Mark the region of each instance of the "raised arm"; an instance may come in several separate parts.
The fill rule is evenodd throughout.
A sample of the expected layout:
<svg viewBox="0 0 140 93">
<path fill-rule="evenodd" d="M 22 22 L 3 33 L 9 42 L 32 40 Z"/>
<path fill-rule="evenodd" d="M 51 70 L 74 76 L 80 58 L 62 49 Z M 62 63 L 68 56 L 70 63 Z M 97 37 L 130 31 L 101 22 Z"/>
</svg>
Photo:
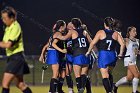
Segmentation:
<svg viewBox="0 0 140 93">
<path fill-rule="evenodd" d="M 59 38 L 61 40 L 66 40 L 72 37 L 72 31 L 70 29 L 67 34 L 65 36 L 59 35 L 56 37 Z"/>
</svg>

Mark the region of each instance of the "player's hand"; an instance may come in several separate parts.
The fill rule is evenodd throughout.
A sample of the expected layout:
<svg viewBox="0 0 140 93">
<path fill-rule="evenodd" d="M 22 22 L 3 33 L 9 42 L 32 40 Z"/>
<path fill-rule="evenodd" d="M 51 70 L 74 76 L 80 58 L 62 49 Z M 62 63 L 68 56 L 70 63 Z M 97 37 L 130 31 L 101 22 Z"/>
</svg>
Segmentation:
<svg viewBox="0 0 140 93">
<path fill-rule="evenodd" d="M 44 63 L 44 56 L 42 54 L 39 58 L 39 61 L 43 63 Z"/>
<path fill-rule="evenodd" d="M 90 53 L 91 52 L 86 52 L 85 56 L 88 56 Z"/>
<path fill-rule="evenodd" d="M 87 26 L 84 24 L 83 23 L 82 28 L 85 30 L 87 30 Z"/>
<path fill-rule="evenodd" d="M 122 59 L 123 55 L 121 54 L 119 54 L 118 57 L 120 59 Z"/>
<path fill-rule="evenodd" d="M 63 49 L 62 52 L 63 53 L 67 53 L 67 49 Z"/>
</svg>

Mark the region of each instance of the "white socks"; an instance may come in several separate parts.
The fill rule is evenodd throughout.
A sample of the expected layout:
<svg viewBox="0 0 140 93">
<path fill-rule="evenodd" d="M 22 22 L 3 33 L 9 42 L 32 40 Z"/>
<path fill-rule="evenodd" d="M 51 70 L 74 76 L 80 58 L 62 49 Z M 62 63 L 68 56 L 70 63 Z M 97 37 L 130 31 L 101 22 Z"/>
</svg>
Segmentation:
<svg viewBox="0 0 140 93">
<path fill-rule="evenodd" d="M 121 78 L 118 82 L 116 82 L 115 86 L 117 87 L 122 84 L 129 82 L 128 81 L 126 77 Z"/>
<path fill-rule="evenodd" d="M 133 92 L 135 93 L 137 91 L 139 80 L 138 78 L 133 78 L 132 84 L 133 88 Z"/>
</svg>

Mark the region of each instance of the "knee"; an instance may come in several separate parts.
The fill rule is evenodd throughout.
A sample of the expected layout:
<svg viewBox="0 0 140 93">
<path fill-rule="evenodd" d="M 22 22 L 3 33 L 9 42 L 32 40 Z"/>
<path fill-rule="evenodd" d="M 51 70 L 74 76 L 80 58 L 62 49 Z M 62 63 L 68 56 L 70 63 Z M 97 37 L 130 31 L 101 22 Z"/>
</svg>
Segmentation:
<svg viewBox="0 0 140 93">
<path fill-rule="evenodd" d="M 109 78 L 109 74 L 107 73 L 102 73 L 102 78 Z"/>
<path fill-rule="evenodd" d="M 3 80 L 2 83 L 2 87 L 5 88 L 9 88 L 10 85 L 11 84 Z"/>
<path fill-rule="evenodd" d="M 21 90 L 23 90 L 28 86 L 26 84 L 22 82 L 23 83 L 19 83 L 15 86 Z"/>
<path fill-rule="evenodd" d="M 126 80 L 130 80 L 129 81 L 133 79 L 135 77 L 132 75 L 130 75 L 126 77 L 128 79 Z"/>
<path fill-rule="evenodd" d="M 5 88 L 9 88 L 10 84 L 8 84 L 4 82 L 2 82 L 2 87 Z"/>
<path fill-rule="evenodd" d="M 58 72 L 54 72 L 53 70 L 53 73 L 52 78 L 57 78 L 58 76 Z"/>
<path fill-rule="evenodd" d="M 137 74 L 133 76 L 136 78 L 139 78 L 140 76 L 140 74 L 138 72 Z"/>
</svg>

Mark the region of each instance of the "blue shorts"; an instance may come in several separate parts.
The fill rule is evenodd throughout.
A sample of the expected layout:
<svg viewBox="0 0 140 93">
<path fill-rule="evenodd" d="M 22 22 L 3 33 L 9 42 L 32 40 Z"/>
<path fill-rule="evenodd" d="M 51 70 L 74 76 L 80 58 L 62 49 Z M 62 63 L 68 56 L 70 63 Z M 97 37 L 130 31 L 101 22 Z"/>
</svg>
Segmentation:
<svg viewBox="0 0 140 93">
<path fill-rule="evenodd" d="M 99 50 L 98 63 L 98 67 L 101 68 L 107 68 L 109 66 L 113 66 L 113 68 L 116 64 L 117 58 L 116 52 L 114 51 L 107 51 L 101 50 L 100 52 Z"/>
<path fill-rule="evenodd" d="M 48 50 L 46 58 L 46 64 L 50 65 L 54 64 L 58 64 L 59 62 L 59 55 L 57 50 Z"/>
<path fill-rule="evenodd" d="M 89 65 L 89 61 L 90 63 L 89 58 L 90 57 L 87 57 L 83 54 L 78 56 L 73 57 L 73 65 Z"/>
<path fill-rule="evenodd" d="M 73 58 L 74 57 L 70 54 L 66 54 L 66 61 L 71 64 L 72 64 Z"/>
</svg>

